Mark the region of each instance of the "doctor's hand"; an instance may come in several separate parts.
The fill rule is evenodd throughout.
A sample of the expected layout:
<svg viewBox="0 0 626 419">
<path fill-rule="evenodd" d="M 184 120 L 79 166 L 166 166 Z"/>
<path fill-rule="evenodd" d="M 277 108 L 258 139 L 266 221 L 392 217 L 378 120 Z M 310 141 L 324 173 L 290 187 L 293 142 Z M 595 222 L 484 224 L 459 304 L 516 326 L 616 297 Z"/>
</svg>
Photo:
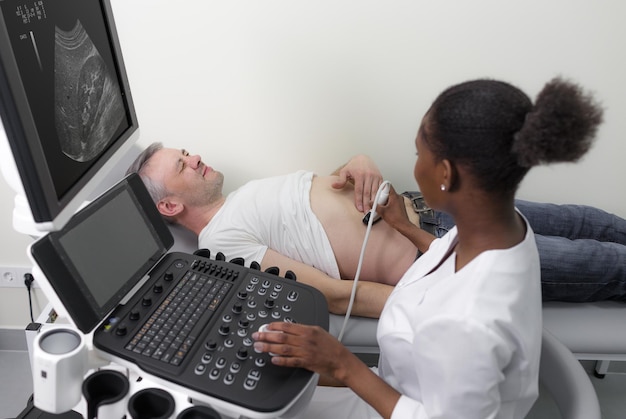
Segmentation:
<svg viewBox="0 0 626 419">
<path fill-rule="evenodd" d="M 288 367 L 304 368 L 343 383 L 354 360 L 361 362 L 334 337 L 320 327 L 283 322 L 269 323 L 266 330 L 253 333 L 252 338 L 256 340 L 254 344 L 254 350 L 261 352 L 268 352 L 272 354 L 271 362 L 276 365 Z"/>
<path fill-rule="evenodd" d="M 405 202 L 404 196 L 400 195 L 391 187 L 389 193 L 388 202 L 384 205 L 378 205 L 376 210 L 383 220 L 392 227 L 406 237 L 423 253 L 427 251 L 435 237 L 427 231 L 423 230 L 419 227 L 419 217 L 414 221 L 411 220 L 407 211 L 412 211 L 411 203 Z"/>
<path fill-rule="evenodd" d="M 365 155 L 360 154 L 354 157 L 334 173 L 340 177 L 331 185 L 336 189 L 342 189 L 349 182 L 354 184 L 355 198 L 355 206 L 361 212 L 366 212 L 370 210 L 379 186 L 383 181 L 382 174 L 372 159 Z"/>
<path fill-rule="evenodd" d="M 403 226 L 406 228 L 410 225 L 413 225 L 409 219 L 403 197 L 396 192 L 394 188 L 390 184 L 389 197 L 385 205 L 377 204 L 376 211 L 385 222 L 397 230 L 401 231 Z"/>
</svg>

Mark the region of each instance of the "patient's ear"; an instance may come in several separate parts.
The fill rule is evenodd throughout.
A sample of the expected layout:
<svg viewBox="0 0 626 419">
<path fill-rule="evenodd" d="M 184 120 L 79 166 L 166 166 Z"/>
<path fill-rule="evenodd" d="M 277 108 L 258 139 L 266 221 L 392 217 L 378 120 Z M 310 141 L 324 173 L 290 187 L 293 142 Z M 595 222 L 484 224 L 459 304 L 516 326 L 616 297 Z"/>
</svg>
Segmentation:
<svg viewBox="0 0 626 419">
<path fill-rule="evenodd" d="M 179 202 L 167 199 L 163 199 L 157 203 L 157 207 L 159 211 L 163 216 L 172 217 L 182 212 L 184 208 L 183 204 Z"/>
</svg>

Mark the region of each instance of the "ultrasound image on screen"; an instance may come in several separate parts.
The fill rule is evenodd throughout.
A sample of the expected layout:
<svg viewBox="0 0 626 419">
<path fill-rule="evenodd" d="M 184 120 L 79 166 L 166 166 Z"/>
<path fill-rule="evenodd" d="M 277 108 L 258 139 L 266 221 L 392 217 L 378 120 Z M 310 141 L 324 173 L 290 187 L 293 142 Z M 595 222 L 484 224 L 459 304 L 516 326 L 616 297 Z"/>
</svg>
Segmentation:
<svg viewBox="0 0 626 419">
<path fill-rule="evenodd" d="M 63 153 L 76 161 L 85 162 L 97 157 L 106 147 L 112 139 L 117 128 L 124 120 L 125 112 L 119 85 L 86 31 L 79 20 L 70 32 L 57 27 L 55 33 L 55 125 Z"/>
<path fill-rule="evenodd" d="M 104 17 L 100 0 L 1 0 L 0 4 L 7 31 L 39 139 L 54 186 L 57 197 L 61 198 L 117 139 L 131 126 L 111 43 L 111 37 Z"/>
</svg>

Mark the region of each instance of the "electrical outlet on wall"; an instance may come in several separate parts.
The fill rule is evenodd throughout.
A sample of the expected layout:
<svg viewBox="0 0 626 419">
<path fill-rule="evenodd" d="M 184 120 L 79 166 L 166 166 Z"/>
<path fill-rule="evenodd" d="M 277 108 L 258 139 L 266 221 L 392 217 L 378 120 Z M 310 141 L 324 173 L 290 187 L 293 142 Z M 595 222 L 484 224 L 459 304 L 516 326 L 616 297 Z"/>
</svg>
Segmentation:
<svg viewBox="0 0 626 419">
<path fill-rule="evenodd" d="M 24 279 L 24 275 L 27 273 L 31 273 L 32 269 L 30 267 L 22 266 L 0 266 L 0 287 L 25 288 Z M 34 287 L 37 287 L 36 280 L 33 284 Z"/>
</svg>

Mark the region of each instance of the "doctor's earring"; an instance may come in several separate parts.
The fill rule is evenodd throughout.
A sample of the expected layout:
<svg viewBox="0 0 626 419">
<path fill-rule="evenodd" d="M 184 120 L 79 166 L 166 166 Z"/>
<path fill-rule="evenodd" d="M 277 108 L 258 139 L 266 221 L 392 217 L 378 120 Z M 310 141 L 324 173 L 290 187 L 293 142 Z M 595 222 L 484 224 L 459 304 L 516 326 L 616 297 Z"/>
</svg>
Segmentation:
<svg viewBox="0 0 626 419">
<path fill-rule="evenodd" d="M 440 189 L 442 191 L 446 191 L 446 186 L 443 184 L 441 184 Z"/>
</svg>

